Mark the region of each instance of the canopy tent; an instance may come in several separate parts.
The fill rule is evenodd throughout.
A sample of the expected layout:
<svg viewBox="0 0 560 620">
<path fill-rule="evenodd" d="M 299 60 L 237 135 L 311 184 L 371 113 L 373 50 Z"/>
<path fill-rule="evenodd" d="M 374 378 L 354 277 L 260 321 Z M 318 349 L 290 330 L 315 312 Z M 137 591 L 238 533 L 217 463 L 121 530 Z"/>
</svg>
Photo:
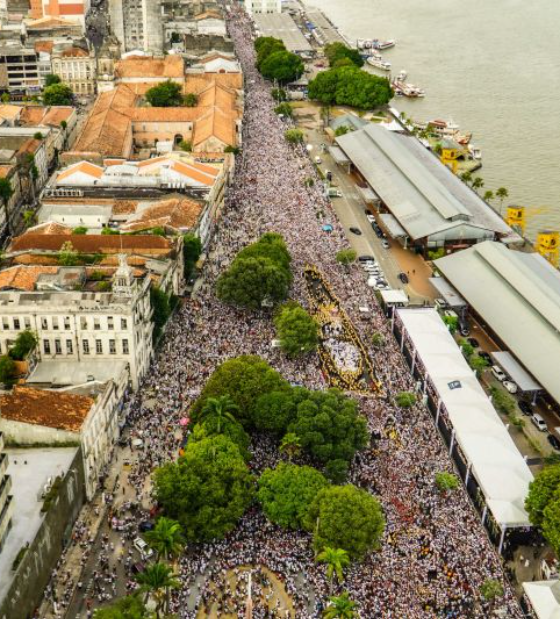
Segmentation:
<svg viewBox="0 0 560 620">
<path fill-rule="evenodd" d="M 523 588 L 538 618 L 555 620 L 560 619 L 560 582 L 557 580 L 546 580 L 548 581 L 527 582 L 523 583 Z"/>
<path fill-rule="evenodd" d="M 389 233 L 393 238 L 403 237 L 407 237 L 407 233 L 404 229 L 399 223 L 397 219 L 391 214 L 385 213 L 379 214 L 379 216 L 384 226 Z"/>
<path fill-rule="evenodd" d="M 448 283 L 448 281 L 441 277 L 429 277 L 430 282 L 442 297 L 449 307 L 454 308 L 463 308 L 467 306 L 467 303 L 457 290 Z"/>
<path fill-rule="evenodd" d="M 401 304 L 404 306 L 408 306 L 409 302 L 408 296 L 404 290 L 400 289 L 387 289 L 380 291 L 382 299 L 386 305 L 394 305 Z"/>
<path fill-rule="evenodd" d="M 330 154 L 338 165 L 349 165 L 350 161 L 339 146 L 329 146 L 328 150 Z"/>
<path fill-rule="evenodd" d="M 381 201 L 377 195 L 371 188 L 367 187 L 364 188 L 356 185 L 358 191 L 362 198 L 366 203 L 378 203 Z"/>
<path fill-rule="evenodd" d="M 434 309 L 399 309 L 396 314 L 425 369 L 425 373 L 435 387 L 440 403 L 444 405 L 453 429 L 453 441 L 458 444 L 485 498 L 488 508 L 504 532 L 505 528 L 531 526 L 523 504 L 533 475 L 483 389 L 439 315 Z"/>
<path fill-rule="evenodd" d="M 543 389 L 515 359 L 510 352 L 504 351 L 492 352 L 490 354 L 492 358 L 509 376 L 518 386 L 522 392 L 531 392 L 538 391 Z"/>
</svg>

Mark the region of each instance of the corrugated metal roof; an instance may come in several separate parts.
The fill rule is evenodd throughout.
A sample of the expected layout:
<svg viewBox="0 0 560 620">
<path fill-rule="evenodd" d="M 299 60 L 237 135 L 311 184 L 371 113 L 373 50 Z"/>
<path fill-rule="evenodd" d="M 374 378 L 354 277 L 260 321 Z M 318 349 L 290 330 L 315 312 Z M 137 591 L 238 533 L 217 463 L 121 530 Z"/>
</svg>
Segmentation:
<svg viewBox="0 0 560 620">
<path fill-rule="evenodd" d="M 441 272 L 485 321 L 512 353 L 556 401 L 560 403 L 560 386 L 558 364 L 560 357 L 560 273 L 538 254 L 513 251 L 496 242 L 485 242 L 463 251 L 437 260 L 435 264 Z"/>
<path fill-rule="evenodd" d="M 292 52 L 307 52 L 313 49 L 291 16 L 285 12 L 280 14 L 255 14 L 254 19 L 258 30 L 261 36 L 271 36 L 282 40 L 287 49 Z"/>
</svg>

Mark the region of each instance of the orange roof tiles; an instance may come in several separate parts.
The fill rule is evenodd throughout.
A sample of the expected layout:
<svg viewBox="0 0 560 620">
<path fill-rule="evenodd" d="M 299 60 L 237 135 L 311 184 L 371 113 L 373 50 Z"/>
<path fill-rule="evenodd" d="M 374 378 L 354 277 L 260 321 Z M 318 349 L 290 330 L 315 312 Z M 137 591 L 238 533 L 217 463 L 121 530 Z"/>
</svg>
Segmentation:
<svg viewBox="0 0 560 620">
<path fill-rule="evenodd" d="M 60 392 L 23 387 L 15 387 L 12 392 L 0 395 L 0 409 L 4 419 L 23 423 L 44 426 L 72 432 L 79 432 L 91 409 L 95 402 L 91 397 Z"/>
<path fill-rule="evenodd" d="M 124 231 L 132 232 L 150 229 L 156 227 L 167 227 L 176 229 L 187 228 L 191 228 L 195 226 L 203 208 L 203 203 L 186 198 L 173 198 L 153 203 L 138 213 L 120 228 Z"/>
<path fill-rule="evenodd" d="M 134 56 L 118 61 L 115 67 L 115 76 L 117 79 L 122 78 L 159 78 L 165 79 L 174 78 L 184 78 L 184 61 L 182 57 L 175 55 L 167 55 L 163 59 L 138 56 Z"/>
<path fill-rule="evenodd" d="M 51 107 L 45 115 L 42 120 L 42 124 L 47 125 L 56 126 L 60 126 L 62 121 L 67 121 L 75 113 L 74 108 L 70 107 L 62 106 L 54 106 L 56 107 Z"/>
<path fill-rule="evenodd" d="M 45 251 L 59 251 L 68 240 L 76 251 L 86 253 L 107 252 L 130 251 L 153 250 L 167 252 L 173 248 L 169 240 L 156 235 L 138 235 L 134 236 L 108 235 L 46 235 L 27 233 L 13 239 L 10 250 L 14 252 L 34 250 Z"/>
<path fill-rule="evenodd" d="M 8 104 L 0 105 L 0 117 L 4 119 L 14 120 L 20 115 L 22 111 L 22 107 Z"/>
<path fill-rule="evenodd" d="M 16 167 L 17 166 L 13 165 L 6 164 L 4 165 L 0 165 L 0 178 L 7 178 Z"/>
<path fill-rule="evenodd" d="M 34 48 L 37 53 L 43 52 L 51 54 L 54 46 L 54 40 L 39 40 L 34 43 Z"/>
<path fill-rule="evenodd" d="M 61 56 L 66 57 L 89 57 L 90 53 L 82 48 L 73 46 L 69 48 L 62 51 Z"/>
<path fill-rule="evenodd" d="M 50 221 L 38 225 L 28 229 L 28 232 L 32 232 L 34 234 L 71 234 L 72 228 L 63 225 L 56 222 Z"/>
<path fill-rule="evenodd" d="M 92 176 L 98 179 L 101 179 L 103 172 L 103 168 L 86 161 L 83 161 L 78 163 L 71 166 L 65 170 L 60 173 L 57 178 L 57 183 L 60 182 L 77 173 L 80 173 Z"/>
<path fill-rule="evenodd" d="M 6 269 L 0 272 L 0 290 L 10 289 L 15 290 L 33 291 L 38 277 L 42 274 L 56 274 L 59 268 L 55 266 L 24 266 L 18 265 Z"/>
</svg>

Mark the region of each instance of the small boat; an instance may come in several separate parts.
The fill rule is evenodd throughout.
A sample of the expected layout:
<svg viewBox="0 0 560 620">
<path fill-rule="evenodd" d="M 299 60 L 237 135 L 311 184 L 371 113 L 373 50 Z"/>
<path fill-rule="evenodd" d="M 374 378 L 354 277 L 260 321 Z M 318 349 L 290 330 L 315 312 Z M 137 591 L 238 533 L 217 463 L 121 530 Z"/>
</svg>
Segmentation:
<svg viewBox="0 0 560 620">
<path fill-rule="evenodd" d="M 406 79 L 408 75 L 406 71 L 405 70 L 401 70 L 395 79 L 400 82 L 404 82 Z"/>
<path fill-rule="evenodd" d="M 391 70 L 391 63 L 380 58 L 375 57 L 371 56 L 367 60 L 368 64 L 373 67 L 383 71 L 387 71 L 387 72 Z"/>
<path fill-rule="evenodd" d="M 473 158 L 477 160 L 481 160 L 482 158 L 482 154 L 481 149 L 472 144 L 469 144 L 468 147 L 469 153 Z"/>
<path fill-rule="evenodd" d="M 392 82 L 392 86 L 397 96 L 404 96 L 410 98 L 423 98 L 425 95 L 425 91 L 416 86 L 412 84 L 407 83 L 395 79 Z"/>
<path fill-rule="evenodd" d="M 373 43 L 372 47 L 381 51 L 389 49 L 395 46 L 396 45 L 396 41 L 391 39 L 391 40 L 384 41 L 374 40 Z"/>
</svg>

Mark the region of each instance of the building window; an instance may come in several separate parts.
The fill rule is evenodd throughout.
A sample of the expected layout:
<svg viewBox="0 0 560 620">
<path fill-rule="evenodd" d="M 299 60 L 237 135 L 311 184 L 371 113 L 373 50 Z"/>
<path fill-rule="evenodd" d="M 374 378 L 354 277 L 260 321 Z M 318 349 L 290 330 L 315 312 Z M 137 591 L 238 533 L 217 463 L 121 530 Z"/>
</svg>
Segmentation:
<svg viewBox="0 0 560 620">
<path fill-rule="evenodd" d="M 127 319 L 125 318 L 121 318 L 121 329 L 123 330 L 127 330 Z"/>
<path fill-rule="evenodd" d="M 44 353 L 48 355 L 51 353 L 50 342 L 50 341 L 45 339 L 44 341 L 43 339 L 43 345 Z"/>
<path fill-rule="evenodd" d="M 3 325 L 3 329 L 8 330 L 10 329 L 9 324 L 9 322 L 7 317 L 3 317 L 2 321 Z"/>
<path fill-rule="evenodd" d="M 108 329 L 113 330 L 114 328 L 114 320 L 112 316 L 108 316 L 110 317 L 107 317 Z"/>
<path fill-rule="evenodd" d="M 89 355 L 90 351 L 89 345 L 89 341 L 86 339 L 85 338 L 82 342 L 83 352 L 85 355 Z"/>
<path fill-rule="evenodd" d="M 62 354 L 62 349 L 61 340 L 59 339 L 55 339 L 55 350 L 56 354 Z"/>
<path fill-rule="evenodd" d="M 129 344 L 127 339 L 124 339 L 122 343 L 123 354 L 129 354 Z"/>
<path fill-rule="evenodd" d="M 25 329 L 30 329 L 31 327 L 31 322 L 29 317 L 25 317 L 24 320 Z"/>
<path fill-rule="evenodd" d="M 14 318 L 13 322 L 14 324 L 14 330 L 20 330 L 20 320 L 18 318 Z"/>
<path fill-rule="evenodd" d="M 41 321 L 41 325 L 42 329 L 48 329 L 48 321 L 46 317 L 42 317 Z"/>
<path fill-rule="evenodd" d="M 116 354 L 116 342 L 114 339 L 110 339 L 112 340 L 109 340 L 109 350 L 110 354 Z"/>
<path fill-rule="evenodd" d="M 85 317 L 81 317 L 80 322 L 81 329 L 83 330 L 87 329 L 87 318 Z"/>
<path fill-rule="evenodd" d="M 69 317 L 65 317 L 64 320 L 64 329 L 67 330 L 71 329 L 70 319 Z"/>
<path fill-rule="evenodd" d="M 96 341 L 96 354 L 101 354 L 103 353 L 102 340 L 98 339 Z"/>
<path fill-rule="evenodd" d="M 53 317 L 52 321 L 53 329 L 54 330 L 59 330 L 58 317 Z"/>
<path fill-rule="evenodd" d="M 100 323 L 100 319 L 96 318 L 94 318 L 94 330 L 100 330 L 101 328 Z"/>
<path fill-rule="evenodd" d="M 66 342 L 66 353 L 70 355 L 73 353 L 73 343 L 71 339 L 67 339 Z"/>
</svg>

